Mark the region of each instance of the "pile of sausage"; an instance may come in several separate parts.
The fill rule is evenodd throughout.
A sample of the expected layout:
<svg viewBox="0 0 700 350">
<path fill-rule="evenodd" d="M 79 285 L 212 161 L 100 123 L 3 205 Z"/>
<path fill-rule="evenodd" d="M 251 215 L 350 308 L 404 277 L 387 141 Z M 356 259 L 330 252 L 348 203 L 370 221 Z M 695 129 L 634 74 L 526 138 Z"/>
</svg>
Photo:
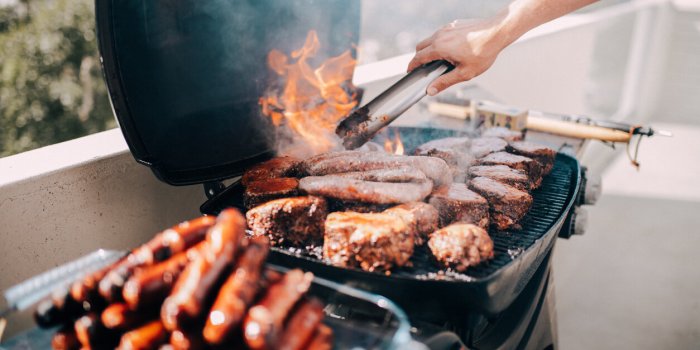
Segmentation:
<svg viewBox="0 0 700 350">
<path fill-rule="evenodd" d="M 54 349 L 291 349 L 332 349 L 332 329 L 322 323 L 324 316 L 323 303 L 307 295 L 314 275 L 294 269 L 284 274 L 267 269 L 264 265 L 269 249 L 269 241 L 264 237 L 247 238 L 245 219 L 236 209 L 226 209 L 217 217 L 205 216 L 179 224 L 162 232 L 118 261 L 73 283 L 69 288 L 54 292 L 50 298 L 41 302 L 34 315 L 38 325 L 45 328 L 61 326 L 51 341 Z"/>
</svg>

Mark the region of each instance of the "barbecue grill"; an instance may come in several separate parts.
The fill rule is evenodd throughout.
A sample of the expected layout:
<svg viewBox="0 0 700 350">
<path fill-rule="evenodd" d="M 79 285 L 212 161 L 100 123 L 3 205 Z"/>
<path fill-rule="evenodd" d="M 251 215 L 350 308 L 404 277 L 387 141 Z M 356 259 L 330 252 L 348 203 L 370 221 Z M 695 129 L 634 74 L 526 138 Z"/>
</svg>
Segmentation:
<svg viewBox="0 0 700 350">
<path fill-rule="evenodd" d="M 264 58 L 271 49 L 289 50 L 298 47 L 309 29 L 320 29 L 321 39 L 330 50 L 328 56 L 350 49 L 357 40 L 359 24 L 359 2 L 301 0 L 290 2 L 268 1 L 214 2 L 148 2 L 97 0 L 96 5 L 98 36 L 104 72 L 115 114 L 132 153 L 137 161 L 150 167 L 158 178 L 173 185 L 202 183 L 209 200 L 200 207 L 203 213 L 213 214 L 228 206 L 241 206 L 242 187 L 236 182 L 226 188 L 221 181 L 239 176 L 247 167 L 274 156 L 274 133 L 272 125 L 259 114 L 258 98 L 262 96 L 270 77 Z M 313 251 L 275 247 L 271 262 L 289 267 L 300 267 L 326 278 L 387 296 L 406 310 L 419 338 L 427 339 L 444 330 L 453 331 L 466 344 L 479 348 L 543 348 L 557 344 L 551 278 L 551 255 L 555 240 L 579 199 L 583 171 L 576 159 L 560 152 L 551 175 L 545 178 L 541 188 L 533 192 L 534 206 L 522 222 L 522 229 L 490 233 L 495 242 L 496 254 L 493 260 L 462 273 L 441 273 L 429 260 L 429 253 L 420 248 L 413 258 L 413 267 L 396 270 L 389 276 L 352 269 L 343 269 L 326 264 Z M 402 137 L 409 150 L 428 140 L 466 133 L 461 131 L 426 128 L 394 128 Z"/>
</svg>

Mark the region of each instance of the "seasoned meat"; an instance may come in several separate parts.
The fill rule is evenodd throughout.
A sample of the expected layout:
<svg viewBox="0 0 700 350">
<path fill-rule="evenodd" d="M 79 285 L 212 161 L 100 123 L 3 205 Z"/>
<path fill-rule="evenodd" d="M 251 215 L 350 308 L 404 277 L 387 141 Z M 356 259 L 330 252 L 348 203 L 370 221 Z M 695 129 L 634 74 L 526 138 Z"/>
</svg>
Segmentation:
<svg viewBox="0 0 700 350">
<path fill-rule="evenodd" d="M 509 142 L 514 141 L 519 141 L 523 139 L 522 132 L 518 131 L 511 130 L 507 128 L 503 127 L 495 127 L 486 129 L 482 134 L 482 137 L 495 137 L 503 139 Z"/>
<path fill-rule="evenodd" d="M 435 157 L 415 156 L 404 156 L 372 152 L 341 151 L 323 154 L 312 157 L 303 162 L 304 169 L 309 175 L 316 176 L 382 169 L 389 169 L 406 166 L 412 167 L 421 171 L 436 184 L 450 183 L 452 179 L 448 165 L 444 160 Z"/>
<path fill-rule="evenodd" d="M 243 175 L 240 182 L 246 187 L 251 182 L 284 177 L 295 177 L 299 175 L 299 166 L 301 162 L 299 159 L 287 156 L 280 157 L 277 157 L 256 165 L 248 169 Z"/>
<path fill-rule="evenodd" d="M 548 147 L 533 143 L 524 141 L 518 141 L 509 143 L 508 150 L 509 152 L 531 158 L 537 161 L 542 166 L 542 175 L 548 175 L 552 168 L 553 168 L 556 151 Z"/>
<path fill-rule="evenodd" d="M 324 258 L 329 260 L 334 265 L 344 267 L 359 267 L 367 271 L 388 271 L 394 267 L 407 265 L 414 249 L 414 237 L 408 224 L 400 217 L 383 213 L 336 212 L 328 215 L 325 224 L 325 229 L 323 251 Z"/>
<path fill-rule="evenodd" d="M 469 178 L 480 177 L 487 177 L 514 187 L 521 190 L 526 191 L 528 190 L 530 185 L 528 176 L 524 171 L 511 168 L 504 165 L 487 165 L 483 166 L 474 166 L 469 169 Z"/>
<path fill-rule="evenodd" d="M 539 163 L 530 158 L 525 157 L 504 152 L 498 152 L 490 154 L 479 161 L 480 165 L 504 165 L 516 169 L 524 171 L 527 174 L 530 181 L 530 188 L 535 189 L 540 186 L 542 179 L 542 170 Z"/>
<path fill-rule="evenodd" d="M 389 182 L 393 183 L 416 182 L 424 182 L 428 179 L 423 172 L 412 167 L 406 166 L 402 166 L 394 168 L 382 169 L 333 174 L 342 177 L 352 179 L 362 180 L 374 182 Z"/>
<path fill-rule="evenodd" d="M 362 213 L 370 213 L 381 212 L 391 207 L 396 204 L 381 204 L 351 201 L 339 200 L 331 198 L 327 198 L 328 204 L 329 212 L 344 211 L 350 211 Z"/>
<path fill-rule="evenodd" d="M 507 146 L 507 142 L 502 139 L 498 138 L 489 138 L 483 137 L 472 140 L 470 151 L 473 156 L 477 159 L 485 157 L 487 155 L 497 152 L 505 151 Z"/>
<path fill-rule="evenodd" d="M 368 142 L 356 149 L 356 151 L 367 152 L 379 152 L 384 153 L 385 151 L 384 147 L 383 147 L 379 144 L 375 142 Z"/>
<path fill-rule="evenodd" d="M 489 208 L 487 200 L 480 195 L 468 189 L 466 185 L 461 183 L 455 183 L 438 187 L 430 196 L 429 203 L 438 210 L 440 218 L 440 226 L 446 226 L 452 223 L 457 222 L 471 223 L 483 228 L 487 228 L 489 223 Z"/>
<path fill-rule="evenodd" d="M 458 271 L 463 272 L 469 267 L 477 265 L 486 260 L 493 258 L 494 254 L 494 244 L 487 231 L 480 227 L 470 224 L 457 223 L 445 227 L 433 233 L 428 241 L 428 245 L 433 255 L 439 264 L 447 268 L 451 267 Z"/>
<path fill-rule="evenodd" d="M 380 204 L 403 203 L 423 200 L 429 194 L 432 189 L 432 182 L 428 180 L 414 183 L 390 183 L 366 181 L 348 178 L 341 175 L 327 175 L 325 176 L 311 176 L 301 179 L 299 186 L 301 190 L 309 194 L 332 198 L 340 200 L 369 203 Z"/>
<path fill-rule="evenodd" d="M 402 204 L 385 210 L 384 213 L 402 218 L 405 222 L 409 224 L 414 235 L 414 240 L 416 245 L 421 245 L 427 240 L 427 236 L 438 228 L 439 216 L 438 210 L 436 208 L 429 204 L 421 202 L 412 202 L 410 203 Z"/>
<path fill-rule="evenodd" d="M 414 155 L 436 157 L 444 160 L 450 168 L 454 182 L 463 182 L 466 178 L 466 169 L 470 166 L 473 161 L 473 157 L 469 151 L 470 143 L 469 139 L 465 137 L 449 137 L 430 141 L 417 147 L 414 151 Z"/>
<path fill-rule="evenodd" d="M 243 197 L 244 206 L 248 209 L 269 201 L 272 200 L 287 197 L 298 196 L 298 191 L 299 181 L 295 178 L 272 178 L 265 180 L 250 182 L 245 189 Z"/>
<path fill-rule="evenodd" d="M 491 225 L 500 230 L 504 230 L 515 226 L 527 213 L 532 203 L 532 198 L 529 193 L 520 190 L 492 179 L 484 177 L 476 177 L 470 181 L 469 188 L 486 198 L 489 204 L 489 208 Z"/>
<path fill-rule="evenodd" d="M 309 244 L 320 244 L 323 237 L 323 227 L 325 218 L 327 214 L 327 204 L 323 198 L 312 196 L 304 196 L 279 199 L 267 202 L 251 209 L 246 214 L 248 226 L 254 235 L 258 236 L 263 235 L 268 236 L 273 245 L 285 244 L 286 245 L 301 246 Z"/>
</svg>

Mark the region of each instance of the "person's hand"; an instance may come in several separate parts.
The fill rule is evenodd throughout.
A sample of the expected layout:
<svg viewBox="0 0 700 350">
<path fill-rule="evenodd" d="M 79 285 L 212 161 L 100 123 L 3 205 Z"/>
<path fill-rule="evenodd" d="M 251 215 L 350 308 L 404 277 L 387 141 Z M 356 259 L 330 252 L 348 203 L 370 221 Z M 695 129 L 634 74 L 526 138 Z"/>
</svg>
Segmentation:
<svg viewBox="0 0 700 350">
<path fill-rule="evenodd" d="M 409 64 L 408 68 L 409 72 L 426 63 L 442 59 L 451 63 L 455 68 L 450 72 L 441 76 L 429 85 L 426 92 L 432 96 L 457 83 L 469 80 L 481 74 L 493 64 L 498 54 L 507 44 L 507 38 L 499 37 L 498 29 L 499 19 L 490 19 L 486 20 L 456 20 L 445 26 L 426 39 L 416 45 L 416 55 Z"/>
</svg>

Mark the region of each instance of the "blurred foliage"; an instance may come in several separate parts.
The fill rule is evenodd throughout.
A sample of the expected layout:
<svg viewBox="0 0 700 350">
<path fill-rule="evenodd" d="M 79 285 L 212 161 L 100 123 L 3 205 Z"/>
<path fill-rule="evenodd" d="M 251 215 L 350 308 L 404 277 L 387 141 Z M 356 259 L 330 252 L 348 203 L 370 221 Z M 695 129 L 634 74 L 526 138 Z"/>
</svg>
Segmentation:
<svg viewBox="0 0 700 350">
<path fill-rule="evenodd" d="M 25 0 L 3 5 L 0 9 L 0 157 L 67 140 L 117 126 L 111 110 L 99 63 L 94 18 L 94 4 L 92 0 Z"/>
</svg>

